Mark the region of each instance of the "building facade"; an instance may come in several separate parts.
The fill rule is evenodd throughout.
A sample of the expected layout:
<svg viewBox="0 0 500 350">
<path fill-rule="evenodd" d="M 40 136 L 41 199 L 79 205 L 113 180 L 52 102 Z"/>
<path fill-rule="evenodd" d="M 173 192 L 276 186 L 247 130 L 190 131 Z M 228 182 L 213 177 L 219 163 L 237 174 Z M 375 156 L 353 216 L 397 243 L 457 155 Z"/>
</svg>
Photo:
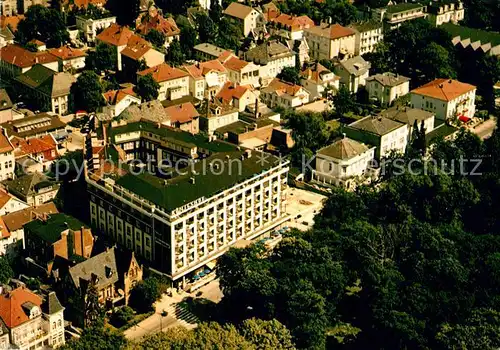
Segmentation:
<svg viewBox="0 0 500 350">
<path fill-rule="evenodd" d="M 355 49 L 354 51 L 355 55 L 363 55 L 367 53 L 375 51 L 376 46 L 379 42 L 383 40 L 383 27 L 381 22 L 375 21 L 370 21 L 366 22 L 362 22 L 353 24 L 350 27 L 356 32 L 355 45 Z"/>
<path fill-rule="evenodd" d="M 116 17 L 112 16 L 98 19 L 94 19 L 83 16 L 76 16 L 76 25 L 78 30 L 82 32 L 87 42 L 94 42 L 99 31 L 103 30 L 116 23 Z"/>
<path fill-rule="evenodd" d="M 349 28 L 344 27 L 338 24 L 322 24 L 304 30 L 304 34 L 309 47 L 309 56 L 314 59 L 318 60 L 325 59 L 329 60 L 338 57 L 348 55 L 354 55 L 355 51 L 356 35 L 355 31 Z"/>
<path fill-rule="evenodd" d="M 464 19 L 465 15 L 465 10 L 462 1 L 458 0 L 456 1 L 441 1 L 431 2 L 427 8 L 429 21 L 435 25 L 435 26 L 439 26 L 444 23 L 452 23 L 457 24 Z"/>
<path fill-rule="evenodd" d="M 386 73 L 378 74 L 371 76 L 366 79 L 366 87 L 370 99 L 376 99 L 381 105 L 386 106 L 392 104 L 393 101 L 409 93 L 409 88 L 410 78 L 400 75 L 387 72 Z"/>
<path fill-rule="evenodd" d="M 188 73 L 177 68 L 171 67 L 166 62 L 137 73 L 140 76 L 151 74 L 154 80 L 160 85 L 158 99 L 161 100 L 174 100 L 189 95 L 189 78 Z"/>
</svg>

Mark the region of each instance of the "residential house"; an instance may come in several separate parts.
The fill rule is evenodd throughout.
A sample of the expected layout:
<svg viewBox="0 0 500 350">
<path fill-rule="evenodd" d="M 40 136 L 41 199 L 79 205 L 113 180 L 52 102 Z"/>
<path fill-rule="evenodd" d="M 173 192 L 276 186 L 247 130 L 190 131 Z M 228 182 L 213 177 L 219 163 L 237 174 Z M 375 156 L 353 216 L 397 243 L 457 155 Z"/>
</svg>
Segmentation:
<svg viewBox="0 0 500 350">
<path fill-rule="evenodd" d="M 374 52 L 377 44 L 383 40 L 383 27 L 382 23 L 378 21 L 372 20 L 373 21 L 361 22 L 355 23 L 349 26 L 356 32 L 354 55 L 363 55 L 370 52 Z"/>
<path fill-rule="evenodd" d="M 17 237 L 13 237 L 6 226 L 3 220 L 0 217 L 0 256 L 5 256 L 10 257 L 15 256 L 17 245 Z M 0 346 L 2 345 L 2 341 L 3 335 L 1 327 L 0 328 Z"/>
<path fill-rule="evenodd" d="M 317 60 L 328 59 L 349 55 L 354 55 L 355 51 L 356 33 L 353 29 L 344 27 L 339 24 L 327 24 L 323 23 L 323 24 L 309 28 L 304 30 L 305 37 L 309 46 L 309 53 L 310 57 Z"/>
<path fill-rule="evenodd" d="M 274 2 L 270 2 L 262 5 L 261 6 L 264 17 L 264 19 L 268 22 L 280 15 L 280 11 L 276 4 Z"/>
<path fill-rule="evenodd" d="M 466 27 L 460 25 L 456 25 L 452 23 L 445 23 L 439 27 L 450 34 L 452 38 L 452 44 L 461 51 L 468 55 L 472 51 L 477 53 L 499 57 L 500 59 L 500 33 L 496 32 Z"/>
<path fill-rule="evenodd" d="M 49 7 L 50 5 L 50 0 L 19 0 L 18 3 L 18 12 L 24 14 L 29 8 L 30 7 L 36 5 L 40 5 L 44 7 Z"/>
<path fill-rule="evenodd" d="M 5 230 L 2 230 L 2 237 L 0 241 L 0 255 L 7 254 L 17 254 L 17 251 L 25 248 L 24 239 L 24 225 L 39 217 L 49 214 L 54 214 L 58 213 L 57 208 L 53 202 L 49 202 L 35 207 L 28 207 L 2 216 L 0 222 L 5 225 Z"/>
<path fill-rule="evenodd" d="M 246 61 L 250 61 L 260 66 L 260 77 L 264 82 L 276 77 L 285 67 L 295 67 L 296 64 L 295 53 L 289 49 L 286 45 L 274 40 L 271 40 L 263 43 L 247 51 L 244 55 Z M 266 82 L 261 84 L 266 85 Z"/>
<path fill-rule="evenodd" d="M 408 140 L 410 141 L 413 134 L 413 128 L 416 123 L 419 130 L 421 130 L 423 124 L 425 133 L 428 134 L 434 130 L 435 122 L 435 117 L 434 113 L 425 111 L 421 109 L 412 108 L 404 106 L 400 107 L 398 106 L 382 111 L 379 115 L 383 116 L 383 117 L 397 121 L 401 123 L 407 124 L 408 128 Z"/>
<path fill-rule="evenodd" d="M 162 64 L 165 60 L 165 55 L 153 48 L 152 44 L 137 35 L 133 35 L 129 40 L 126 47 L 121 51 L 122 61 L 122 65 L 121 70 L 130 74 L 130 76 L 134 76 L 141 65 L 141 60 L 149 68 Z"/>
<path fill-rule="evenodd" d="M 275 77 L 268 86 L 262 89 L 260 97 L 262 101 L 271 108 L 277 107 L 292 108 L 300 106 L 309 102 L 309 93 L 301 86 L 282 81 L 276 78 Z"/>
<path fill-rule="evenodd" d="M 223 103 L 231 105 L 237 108 L 239 112 L 243 112 L 249 105 L 253 106 L 258 100 L 258 96 L 256 92 L 250 86 L 246 85 L 241 85 L 228 81 L 216 96 L 216 98 L 222 100 Z"/>
<path fill-rule="evenodd" d="M 465 10 L 462 1 L 458 0 L 444 1 L 432 1 L 427 7 L 428 17 L 429 21 L 435 25 L 435 26 L 439 26 L 444 23 L 450 23 L 457 24 L 464 19 L 465 15 Z"/>
<path fill-rule="evenodd" d="M 107 105 L 103 108 L 103 112 L 111 117 L 114 117 L 119 115 L 128 107 L 133 104 L 141 105 L 141 99 L 137 96 L 132 87 L 127 88 L 118 90 L 110 90 L 102 94 Z"/>
<path fill-rule="evenodd" d="M 14 35 L 10 27 L 3 27 L 5 28 L 0 27 L 0 48 L 4 47 L 8 45 L 14 44 Z"/>
<path fill-rule="evenodd" d="M 165 40 L 164 47 L 168 48 L 169 46 L 175 39 L 180 40 L 180 30 L 177 25 L 174 19 L 170 17 L 165 18 L 161 13 L 155 6 L 151 6 L 147 13 L 140 14 L 136 21 L 136 32 L 144 36 L 148 34 L 153 29 L 161 33 L 165 36 Z"/>
<path fill-rule="evenodd" d="M 69 114 L 69 98 L 71 85 L 76 82 L 76 78 L 71 74 L 67 72 L 63 72 L 57 73 L 46 67 L 40 64 L 36 64 L 28 71 L 16 77 L 15 80 L 27 96 L 28 103 L 41 109 L 49 110 L 54 113 L 64 115 Z"/>
<path fill-rule="evenodd" d="M 238 109 L 228 104 L 215 102 L 216 103 L 210 103 L 208 110 L 205 114 L 200 115 L 200 129 L 206 132 L 210 135 L 214 134 L 217 129 L 224 127 L 238 121 L 239 115 Z"/>
<path fill-rule="evenodd" d="M 85 227 L 85 225 L 74 217 L 61 213 L 49 215 L 40 216 L 24 225 L 25 255 L 28 259 L 29 264 L 35 265 L 50 275 L 54 261 L 57 257 L 72 261 L 73 260 L 79 261 L 90 258 L 94 247 L 94 237 L 90 229 Z"/>
<path fill-rule="evenodd" d="M 228 78 L 231 82 L 236 83 L 242 85 L 249 85 L 256 88 L 261 86 L 261 80 L 260 76 L 261 72 L 261 68 L 257 65 L 252 62 L 248 62 L 240 59 L 233 55 L 232 55 L 222 61 L 224 66 L 228 72 Z"/>
<path fill-rule="evenodd" d="M 36 294 L 23 285 L 14 287 L 4 285 L 0 287 L 0 318 L 5 334 L 8 334 L 8 341 L 7 346 L 1 348 L 9 349 L 12 348 L 24 350 L 31 349 L 55 348 L 65 343 L 64 326 L 65 328 L 64 314 L 64 310 L 54 291 L 42 296 Z"/>
<path fill-rule="evenodd" d="M 394 100 L 409 93 L 409 88 L 410 78 L 397 74 L 386 72 L 387 73 L 377 74 L 366 78 L 366 89 L 368 92 L 370 99 L 375 99 L 383 106 L 391 105 Z"/>
<path fill-rule="evenodd" d="M 112 47 L 116 48 L 117 56 L 117 69 L 120 70 L 122 69 L 122 59 L 121 52 L 126 48 L 129 41 L 132 37 L 136 35 L 134 32 L 127 27 L 123 26 L 113 23 L 96 36 L 96 42 L 98 43 L 102 42 L 112 46 Z"/>
<path fill-rule="evenodd" d="M 31 52 L 15 44 L 5 46 L 0 49 L 0 72 L 6 77 L 14 77 L 27 72 L 35 65 L 39 64 L 55 72 L 58 72 L 59 68 L 58 58 L 47 52 Z"/>
<path fill-rule="evenodd" d="M 227 52 L 232 53 L 231 51 L 221 48 L 209 43 L 200 43 L 193 47 L 193 49 L 195 53 L 198 60 L 203 61 L 217 59 L 223 54 Z"/>
<path fill-rule="evenodd" d="M 376 148 L 375 155 L 375 159 L 379 161 L 393 152 L 404 154 L 408 141 L 408 125 L 382 116 L 368 116 L 359 120 L 344 127 L 343 130 L 346 134 L 346 136 L 357 141 L 377 147 Z"/>
<path fill-rule="evenodd" d="M 15 197 L 10 194 L 4 190 L 0 188 L 0 216 L 1 216 L 18 211 L 23 209 L 28 208 L 28 204 Z"/>
<path fill-rule="evenodd" d="M 170 66 L 166 63 L 163 63 L 137 73 L 138 75 L 143 76 L 151 74 L 153 78 L 160 86 L 158 100 L 174 100 L 189 95 L 189 76 L 187 72 Z"/>
<path fill-rule="evenodd" d="M 107 2 L 107 0 L 63 0 L 63 7 L 71 9 L 73 8 L 73 6 L 78 8 L 80 9 L 84 9 L 88 8 L 89 5 L 92 5 L 100 9 L 103 9 Z"/>
<path fill-rule="evenodd" d="M 14 155 L 19 168 L 25 173 L 40 172 L 45 172 L 49 170 L 53 162 L 59 155 L 57 147 L 57 143 L 53 136 L 49 134 L 39 138 L 31 138 L 26 140 L 15 136 L 11 138 L 11 142 L 14 148 Z"/>
<path fill-rule="evenodd" d="M 369 70 L 371 66 L 370 62 L 365 61 L 361 56 L 356 56 L 339 62 L 339 63 L 335 68 L 335 72 L 340 78 L 340 84 L 345 86 L 353 93 L 357 93 L 359 87 L 364 86 L 369 75 Z"/>
<path fill-rule="evenodd" d="M 301 68 L 302 67 L 306 64 L 306 63 L 310 61 L 309 50 L 309 46 L 306 39 L 303 36 L 303 38 L 299 40 L 295 40 L 287 39 L 289 40 L 284 40 L 284 44 L 288 47 L 288 49 L 292 51 L 298 56 L 298 60 Z"/>
<path fill-rule="evenodd" d="M 419 3 L 415 3 L 405 2 L 387 6 L 382 8 L 377 8 L 372 11 L 372 17 L 376 20 L 384 23 L 384 30 L 392 30 L 400 27 L 403 22 L 414 20 L 420 18 L 427 18 L 426 10 L 426 6 Z"/>
<path fill-rule="evenodd" d="M 0 181 L 14 178 L 15 163 L 14 152 L 14 148 L 9 139 L 5 131 L 2 127 L 0 130 Z"/>
<path fill-rule="evenodd" d="M 311 102 L 326 97 L 325 93 L 335 94 L 339 87 L 340 77 L 336 76 L 335 74 L 319 63 L 316 63 L 302 70 L 300 74 L 301 78 L 301 84 L 309 94 L 309 101 Z"/>
<path fill-rule="evenodd" d="M 192 96 L 200 100 L 207 98 L 212 99 L 222 88 L 228 79 L 228 73 L 226 69 L 218 59 L 213 60 L 190 65 L 186 65 L 181 68 L 189 74 L 189 88 L 191 96 Z"/>
<path fill-rule="evenodd" d="M 175 128 L 195 134 L 199 134 L 199 116 L 200 116 L 198 112 L 192 103 L 188 102 L 180 104 L 171 106 L 165 108 L 165 112 L 167 116 L 170 120 L 170 125 Z"/>
<path fill-rule="evenodd" d="M 95 41 L 97 36 L 98 32 L 107 28 L 116 23 L 116 17 L 111 15 L 98 18 L 91 18 L 85 15 L 76 16 L 76 26 L 79 31 L 83 33 L 85 40 L 90 43 Z"/>
<path fill-rule="evenodd" d="M 72 305 L 73 316 L 71 315 L 76 324 L 82 325 L 84 314 L 86 296 L 88 288 L 92 285 L 96 288 L 99 296 L 99 302 L 103 305 L 111 306 L 121 303 L 127 305 L 129 300 L 130 293 L 134 286 L 142 280 L 143 274 L 143 269 L 136 259 L 133 252 L 126 252 L 113 247 L 101 253 L 75 265 L 71 266 L 66 270 L 60 271 L 59 275 L 61 286 L 65 292 L 65 298 L 71 298 L 75 301 Z"/>
<path fill-rule="evenodd" d="M 86 55 L 85 52 L 79 49 L 75 49 L 68 46 L 62 46 L 62 47 L 51 49 L 49 49 L 49 53 L 58 58 L 62 66 L 64 71 L 69 70 L 79 70 L 85 68 L 85 59 Z"/>
<path fill-rule="evenodd" d="M 261 151 L 267 150 L 265 148 L 276 146 L 277 148 L 281 146 L 287 146 L 287 140 L 289 135 L 281 130 L 279 123 L 269 118 L 263 117 L 256 119 L 245 118 L 219 128 L 215 131 L 215 135 L 219 135 L 228 141 L 246 149 Z"/>
<path fill-rule="evenodd" d="M 270 34 L 273 35 L 279 36 L 285 39 L 297 40 L 301 40 L 303 37 L 304 30 L 314 26 L 314 21 L 307 16 L 303 15 L 301 16 L 297 16 L 285 14 L 281 14 L 270 20 Z"/>
<path fill-rule="evenodd" d="M 16 136 L 26 139 L 40 137 L 49 134 L 56 135 L 57 133 L 64 132 L 66 125 L 57 115 L 46 113 L 40 113 L 33 116 L 27 116 L 21 119 L 15 119 L 0 125 L 5 131 L 9 137 Z"/>
<path fill-rule="evenodd" d="M 252 33 L 254 35 L 258 35 L 260 32 L 265 31 L 265 20 L 263 14 L 257 8 L 253 8 L 237 2 L 232 2 L 223 12 L 226 17 L 229 18 L 236 24 L 241 28 L 242 34 L 246 37 Z"/>
<path fill-rule="evenodd" d="M 13 104 L 6 90 L 4 89 L 0 89 L 0 124 L 6 122 L 11 121 L 13 118 Z"/>
<path fill-rule="evenodd" d="M 434 113 L 437 119 L 444 120 L 453 120 L 456 118 L 464 122 L 468 121 L 475 115 L 475 106 L 476 86 L 450 79 L 437 79 L 426 84 L 411 91 L 411 107 L 425 110 Z"/>
<path fill-rule="evenodd" d="M 119 119 L 129 123 L 132 122 L 147 121 L 161 125 L 167 126 L 171 126 L 171 122 L 169 117 L 166 112 L 162 103 L 158 100 L 153 100 L 137 105 L 133 104 L 128 107 L 119 115 Z"/>
<path fill-rule="evenodd" d="M 356 185 L 369 181 L 374 174 L 372 168 L 374 164 L 375 152 L 376 147 L 371 145 L 367 145 L 349 138 L 345 136 L 332 144 L 317 151 L 315 159 L 316 163 L 316 168 L 312 173 L 313 180 L 325 184 L 339 186 L 349 189 L 355 189 Z"/>
<path fill-rule="evenodd" d="M 60 185 L 56 182 L 52 180 L 40 173 L 35 173 L 31 174 L 26 174 L 18 177 L 14 180 L 9 180 L 4 183 L 9 192 L 30 205 L 31 206 L 40 205 L 54 199 L 59 191 Z"/>
</svg>

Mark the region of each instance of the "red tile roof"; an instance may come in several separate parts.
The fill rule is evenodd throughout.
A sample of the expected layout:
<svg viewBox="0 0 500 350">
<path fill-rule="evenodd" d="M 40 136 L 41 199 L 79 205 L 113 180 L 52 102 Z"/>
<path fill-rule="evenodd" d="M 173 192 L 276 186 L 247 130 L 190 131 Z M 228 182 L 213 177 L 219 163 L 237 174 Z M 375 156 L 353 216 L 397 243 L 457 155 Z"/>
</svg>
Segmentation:
<svg viewBox="0 0 500 350">
<path fill-rule="evenodd" d="M 109 44 L 115 46 L 125 46 L 134 34 L 134 32 L 127 27 L 123 26 L 114 23 L 101 32 L 96 38 L 101 41 Z"/>
<path fill-rule="evenodd" d="M 302 86 L 297 85 L 281 81 L 280 79 L 276 78 L 274 78 L 267 87 L 263 89 L 263 90 L 276 92 L 278 95 L 287 94 L 293 96 L 295 96 L 302 88 Z"/>
<path fill-rule="evenodd" d="M 4 153 L 8 152 L 13 151 L 13 149 L 12 145 L 7 137 L 4 133 L 3 130 L 0 130 L 0 153 Z"/>
<path fill-rule="evenodd" d="M 0 208 L 3 208 L 6 203 L 12 198 L 12 195 L 11 195 L 3 190 L 0 189 Z"/>
<path fill-rule="evenodd" d="M 240 71 L 246 67 L 249 63 L 236 57 L 231 57 L 233 58 L 229 58 L 224 64 L 224 67 L 227 69 L 235 71 Z"/>
<path fill-rule="evenodd" d="M 143 76 L 150 74 L 152 74 L 153 77 L 158 83 L 175 79 L 186 77 L 188 76 L 188 73 L 176 68 L 171 67 L 166 63 L 161 64 L 142 71 L 137 74 Z"/>
<path fill-rule="evenodd" d="M 14 33 L 15 32 L 20 21 L 24 19 L 26 17 L 23 15 L 18 15 L 16 16 L 0 16 L 0 27 L 3 28 L 10 26 L 10 27 Z"/>
<path fill-rule="evenodd" d="M 218 59 L 214 60 L 203 62 L 196 64 L 187 66 L 183 66 L 183 69 L 187 71 L 193 78 L 202 78 L 207 74 L 212 71 L 216 71 L 220 73 L 225 73 L 227 72 L 225 68 Z"/>
<path fill-rule="evenodd" d="M 63 60 L 67 60 L 75 58 L 84 57 L 86 56 L 86 53 L 81 50 L 72 48 L 68 46 L 62 46 L 62 47 L 51 49 L 50 48 L 49 53 Z"/>
<path fill-rule="evenodd" d="M 216 97 L 219 98 L 228 103 L 232 101 L 234 99 L 241 99 L 241 98 L 247 91 L 251 91 L 251 87 L 246 85 L 241 85 L 230 82 L 226 82 L 224 86 L 217 95 Z"/>
<path fill-rule="evenodd" d="M 22 68 L 28 68 L 38 63 L 42 64 L 55 62 L 59 59 L 48 52 L 36 52 L 38 53 L 31 52 L 17 45 L 13 44 L 12 45 L 8 45 L 0 49 L 0 59 L 12 65 Z"/>
<path fill-rule="evenodd" d="M 277 17 L 271 20 L 271 22 L 278 24 L 287 28 L 289 28 L 293 31 L 301 30 L 315 26 L 314 21 L 307 16 L 303 15 L 304 16 L 295 16 L 286 14 L 282 14 Z"/>
<path fill-rule="evenodd" d="M 121 52 L 121 54 L 130 58 L 134 60 L 138 60 L 142 58 L 148 51 L 152 49 L 152 45 L 150 43 L 139 36 L 134 34 L 134 35 L 130 37 L 125 48 Z"/>
<path fill-rule="evenodd" d="M 103 92 L 103 96 L 108 104 L 113 105 L 115 105 L 125 98 L 127 96 L 136 96 L 135 92 L 134 92 L 132 87 L 127 88 L 119 90 L 111 90 L 104 93 Z"/>
<path fill-rule="evenodd" d="M 34 44 L 38 47 L 44 46 L 46 45 L 45 43 L 41 41 L 36 39 L 32 39 L 32 40 L 28 42 Z"/>
<path fill-rule="evenodd" d="M 237 2 L 233 2 L 224 10 L 224 14 L 228 15 L 235 18 L 244 19 L 250 15 L 253 9 L 250 7 L 243 4 L 241 4 Z"/>
<path fill-rule="evenodd" d="M 170 117 L 170 121 L 172 124 L 179 123 L 181 124 L 192 121 L 195 118 L 200 116 L 198 112 L 191 102 L 186 102 L 188 103 L 184 103 L 177 105 L 166 107 L 165 110 L 166 114 Z"/>
<path fill-rule="evenodd" d="M 142 15 L 137 19 L 136 24 L 136 31 L 141 34 L 146 35 L 150 30 L 154 29 L 162 33 L 167 37 L 175 36 L 180 35 L 180 30 L 177 25 L 175 21 L 172 17 L 165 18 L 156 12 L 152 14 L 147 13 Z"/>
<path fill-rule="evenodd" d="M 0 239 L 4 239 L 9 238 L 11 234 L 2 218 L 0 218 Z"/>
<path fill-rule="evenodd" d="M 320 24 L 322 25 L 312 27 L 306 30 L 311 33 L 319 36 L 331 38 L 332 40 L 348 36 L 355 35 L 355 31 L 349 28 L 341 26 L 340 24 Z"/>
<path fill-rule="evenodd" d="M 11 329 L 20 325 L 26 322 L 30 319 L 26 312 L 23 308 L 23 304 L 28 303 L 28 302 L 40 307 L 43 299 L 24 287 L 20 287 L 8 293 L 0 295 L 0 317 L 8 328 Z"/>
<path fill-rule="evenodd" d="M 58 156 L 57 151 L 57 145 L 55 141 L 51 135 L 46 135 L 40 138 L 31 138 L 27 140 L 17 137 L 13 137 L 11 141 L 13 146 L 16 148 L 14 152 L 16 157 L 20 157 L 28 155 L 34 155 L 39 154 L 45 152 L 49 152 L 54 151 L 54 155 L 45 155 L 43 160 L 47 161 L 54 160 Z"/>
<path fill-rule="evenodd" d="M 476 86 L 469 84 L 460 82 L 456 80 L 448 79 L 437 79 L 411 91 L 413 93 L 426 96 L 446 101 L 450 101 L 455 99 L 460 96 L 469 92 L 476 89 Z"/>
<path fill-rule="evenodd" d="M 74 5 L 78 7 L 83 7 L 87 8 L 90 4 L 100 7 L 101 7 L 105 5 L 107 1 L 105 0 L 74 0 Z"/>
</svg>

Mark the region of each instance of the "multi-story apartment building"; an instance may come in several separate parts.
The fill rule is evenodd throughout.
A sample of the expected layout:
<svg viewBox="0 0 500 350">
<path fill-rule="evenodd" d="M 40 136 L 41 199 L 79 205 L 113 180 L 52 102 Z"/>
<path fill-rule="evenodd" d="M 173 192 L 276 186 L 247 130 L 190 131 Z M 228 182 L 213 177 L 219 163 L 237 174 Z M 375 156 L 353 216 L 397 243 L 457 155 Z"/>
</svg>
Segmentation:
<svg viewBox="0 0 500 350">
<path fill-rule="evenodd" d="M 253 8 L 237 2 L 232 2 L 224 11 L 224 15 L 229 18 L 241 28 L 242 33 L 246 38 L 251 33 L 257 34 L 265 29 L 265 20 L 263 15 L 257 8 Z"/>
<path fill-rule="evenodd" d="M 0 130 L 0 179 L 1 181 L 14 178 L 15 163 L 14 148 L 7 135 L 4 129 L 2 127 Z"/>
<path fill-rule="evenodd" d="M 239 120 L 239 113 L 237 108 L 229 104 L 221 103 L 217 103 L 213 104 L 211 103 L 206 114 L 202 115 L 200 118 L 200 129 L 206 132 L 211 135 L 218 129 L 234 123 Z"/>
<path fill-rule="evenodd" d="M 228 72 L 228 78 L 231 82 L 236 83 L 242 85 L 249 85 L 256 88 L 261 86 L 261 67 L 257 65 L 252 62 L 248 62 L 240 59 L 233 55 L 228 56 L 228 57 L 221 61 Z"/>
<path fill-rule="evenodd" d="M 219 60 L 212 60 L 210 61 L 203 62 L 192 65 L 186 65 L 181 68 L 189 74 L 189 86 L 190 94 L 194 97 L 201 100 L 207 98 L 212 98 L 221 90 L 228 79 L 228 73 L 226 69 Z"/>
<path fill-rule="evenodd" d="M 37 64 L 45 66 L 55 72 L 59 72 L 59 61 L 57 57 L 47 52 L 32 52 L 22 47 L 15 44 L 5 46 L 0 49 L 0 73 L 4 77 L 14 77 L 28 71 Z"/>
<path fill-rule="evenodd" d="M 83 69 L 85 66 L 85 61 L 86 53 L 81 50 L 72 48 L 69 46 L 62 46 L 58 48 L 49 49 L 49 53 L 58 58 L 62 65 L 64 70 L 74 69 L 75 70 Z"/>
<path fill-rule="evenodd" d="M 13 180 L 6 181 L 5 184 L 10 193 L 32 206 L 36 206 L 50 201 L 54 199 L 59 191 L 60 185 L 55 181 L 51 180 L 41 173 L 35 172 L 36 173 L 22 175 Z"/>
<path fill-rule="evenodd" d="M 376 147 L 375 158 L 380 160 L 394 152 L 404 154 L 408 141 L 409 133 L 407 124 L 384 117 L 380 116 L 368 116 L 346 126 L 343 130 L 349 138 L 353 139 L 360 142 L 371 145 Z"/>
<path fill-rule="evenodd" d="M 268 86 L 262 89 L 260 97 L 262 101 L 271 108 L 277 107 L 292 108 L 303 105 L 309 102 L 309 94 L 304 87 L 279 80 L 277 77 L 270 82 Z"/>
<path fill-rule="evenodd" d="M 137 73 L 140 76 L 144 76 L 151 74 L 154 80 L 160 85 L 158 99 L 163 100 L 167 99 L 174 100 L 189 95 L 189 76 L 187 72 L 170 66 L 166 63 L 161 64 Z"/>
<path fill-rule="evenodd" d="M 402 3 L 386 6 L 388 7 L 378 8 L 374 9 L 372 13 L 372 17 L 376 20 L 384 22 L 384 30 L 392 30 L 400 27 L 403 22 L 409 21 L 420 18 L 427 18 L 426 6 L 419 3 L 408 3 L 404 2 L 406 3 Z"/>
<path fill-rule="evenodd" d="M 297 40 L 301 40 L 303 37 L 304 28 L 305 29 L 315 26 L 314 21 L 307 16 L 297 16 L 285 14 L 282 14 L 270 20 L 271 24 L 270 29 L 270 33 L 281 37 L 285 39 Z"/>
<path fill-rule="evenodd" d="M 8 342 L 4 348 L 6 349 L 13 348 L 23 350 L 33 349 L 52 348 L 65 344 L 64 329 L 64 309 L 61 305 L 55 293 L 51 292 L 43 297 L 36 294 L 24 286 L 20 286 L 14 289 L 10 286 L 0 286 L 0 319 L 2 320 L 8 335 Z"/>
<path fill-rule="evenodd" d="M 462 1 L 458 0 L 454 1 L 435 1 L 431 2 L 427 9 L 428 14 L 428 18 L 435 26 L 439 26 L 444 23 L 448 23 L 450 22 L 456 24 L 464 19 L 465 14 L 465 10 Z"/>
<path fill-rule="evenodd" d="M 318 60 L 325 59 L 330 59 L 344 55 L 354 55 L 355 49 L 356 34 L 354 30 L 344 27 L 339 24 L 328 24 L 324 23 L 304 30 L 305 37 L 309 46 L 309 56 L 314 59 Z"/>
<path fill-rule="evenodd" d="M 301 77 L 301 84 L 309 94 L 309 100 L 312 101 L 326 97 L 324 93 L 335 94 L 339 88 L 340 82 L 340 77 L 336 76 L 335 74 L 319 63 L 315 63 L 314 65 L 308 67 L 301 71 L 300 75 Z"/>
<path fill-rule="evenodd" d="M 411 103 L 412 107 L 421 109 L 435 113 L 436 118 L 442 120 L 452 120 L 456 118 L 466 122 L 474 116 L 475 112 L 475 104 L 476 86 L 450 79 L 437 79 L 411 91 Z"/>
<path fill-rule="evenodd" d="M 277 41 L 271 40 L 255 47 L 245 53 L 245 59 L 254 63 L 260 66 L 260 78 L 264 81 L 263 85 L 267 85 L 266 83 L 277 76 L 285 67 L 295 67 L 296 64 L 295 53 L 283 44 Z"/>
<path fill-rule="evenodd" d="M 349 26 L 356 32 L 355 45 L 355 55 L 363 55 L 367 53 L 375 51 L 376 46 L 379 42 L 383 40 L 383 27 L 381 22 L 375 21 L 370 21 L 364 22 L 355 23 Z"/>
<path fill-rule="evenodd" d="M 345 86 L 352 92 L 356 94 L 360 86 L 364 86 L 366 84 L 366 80 L 369 76 L 369 71 L 371 67 L 371 64 L 360 56 L 357 56 L 341 61 L 335 67 L 335 74 L 340 77 L 340 84 Z"/>
<path fill-rule="evenodd" d="M 185 281 L 237 243 L 247 242 L 284 222 L 287 218 L 284 209 L 284 194 L 286 190 L 288 163 L 265 153 L 264 160 L 248 151 L 241 150 L 236 146 L 154 124 L 141 122 L 123 125 L 113 124 L 107 135 L 111 141 L 109 155 L 134 161 L 108 174 L 86 170 L 85 175 L 89 190 L 91 223 L 99 231 L 104 232 L 145 259 L 151 267 L 162 272 L 176 284 Z M 138 165 L 140 160 L 149 161 L 146 167 Z M 136 170 L 150 168 L 147 174 Z"/>
<path fill-rule="evenodd" d="M 410 78 L 400 75 L 387 72 L 386 73 L 378 74 L 371 76 L 366 79 L 366 88 L 370 98 L 374 98 L 382 105 L 386 106 L 391 104 L 396 99 L 409 93 L 409 86 Z"/>
<path fill-rule="evenodd" d="M 116 23 L 116 16 L 107 16 L 100 18 L 91 18 L 85 15 L 81 15 L 76 17 L 76 23 L 77 29 L 83 33 L 84 37 L 87 42 L 94 42 L 99 31 L 103 30 Z"/>
</svg>

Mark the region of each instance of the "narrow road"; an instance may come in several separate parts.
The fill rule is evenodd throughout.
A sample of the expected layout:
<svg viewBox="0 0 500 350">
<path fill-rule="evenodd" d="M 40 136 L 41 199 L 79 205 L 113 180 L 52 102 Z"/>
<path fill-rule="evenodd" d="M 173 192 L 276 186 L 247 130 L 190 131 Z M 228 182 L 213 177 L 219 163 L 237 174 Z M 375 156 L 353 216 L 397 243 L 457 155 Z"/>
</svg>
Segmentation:
<svg viewBox="0 0 500 350">
<path fill-rule="evenodd" d="M 496 118 L 492 118 L 488 120 L 472 129 L 471 131 L 477 135 L 482 139 L 485 139 L 491 136 L 496 126 Z"/>
</svg>

